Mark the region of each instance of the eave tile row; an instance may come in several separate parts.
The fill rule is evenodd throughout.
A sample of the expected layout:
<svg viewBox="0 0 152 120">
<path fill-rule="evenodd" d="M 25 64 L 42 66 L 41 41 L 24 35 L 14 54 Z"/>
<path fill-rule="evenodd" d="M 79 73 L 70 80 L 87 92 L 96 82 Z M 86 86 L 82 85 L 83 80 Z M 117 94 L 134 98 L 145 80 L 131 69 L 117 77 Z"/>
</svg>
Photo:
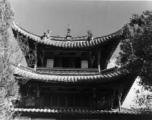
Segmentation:
<svg viewBox="0 0 152 120">
<path fill-rule="evenodd" d="M 134 114 L 134 115 L 138 114 L 137 112 L 129 111 L 121 111 L 123 112 L 119 111 L 115 111 L 101 110 L 96 110 L 80 109 L 44 109 L 28 108 L 12 108 L 11 110 L 15 112 L 20 112 L 35 113 L 47 113 L 62 114 L 88 114 L 86 115 L 93 114 L 97 114 L 95 115 L 100 114 Z"/>
</svg>

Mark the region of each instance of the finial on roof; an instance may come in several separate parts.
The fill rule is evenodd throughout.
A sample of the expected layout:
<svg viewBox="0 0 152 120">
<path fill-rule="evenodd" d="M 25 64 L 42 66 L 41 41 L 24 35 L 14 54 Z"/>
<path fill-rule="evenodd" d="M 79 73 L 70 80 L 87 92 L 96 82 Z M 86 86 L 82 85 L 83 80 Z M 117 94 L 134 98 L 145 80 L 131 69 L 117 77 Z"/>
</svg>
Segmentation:
<svg viewBox="0 0 152 120">
<path fill-rule="evenodd" d="M 47 38 L 50 39 L 51 37 L 51 30 L 47 30 Z"/>
<path fill-rule="evenodd" d="M 93 39 L 92 31 L 90 30 L 87 31 L 88 35 L 87 40 L 89 40 L 89 41 Z"/>
<path fill-rule="evenodd" d="M 43 33 L 45 34 L 42 36 L 41 35 L 41 39 L 51 39 L 51 30 L 46 30 L 48 31 Z"/>
<path fill-rule="evenodd" d="M 68 24 L 67 35 L 71 36 L 71 33 L 70 24 Z"/>
<path fill-rule="evenodd" d="M 70 24 L 68 24 L 67 34 L 66 37 L 67 39 L 71 39 L 71 33 Z"/>
</svg>

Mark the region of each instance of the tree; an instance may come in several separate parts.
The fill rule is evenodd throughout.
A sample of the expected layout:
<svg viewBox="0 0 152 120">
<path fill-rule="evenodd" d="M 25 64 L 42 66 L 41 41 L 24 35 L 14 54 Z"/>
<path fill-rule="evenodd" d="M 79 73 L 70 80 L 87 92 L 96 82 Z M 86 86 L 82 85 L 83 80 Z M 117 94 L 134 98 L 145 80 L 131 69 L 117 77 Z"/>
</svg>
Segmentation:
<svg viewBox="0 0 152 120">
<path fill-rule="evenodd" d="M 119 65 L 123 65 L 127 63 L 136 62 L 134 61 L 139 61 L 142 63 L 142 67 L 140 69 L 139 76 L 148 77 L 146 78 L 151 79 L 152 77 L 152 75 L 148 73 L 150 73 L 152 69 L 152 31 L 152 12 L 150 11 L 144 11 L 142 14 L 142 15 L 133 14 L 131 18 L 130 19 L 130 23 L 126 24 L 123 29 L 124 36 L 124 40 L 121 41 L 120 49 L 121 49 L 119 56 L 117 59 L 117 64 Z"/>
<path fill-rule="evenodd" d="M 12 63 L 16 64 L 20 62 L 21 58 L 20 54 L 18 54 L 18 48 L 14 46 L 12 39 L 12 36 L 10 30 L 12 23 L 14 19 L 14 13 L 9 2 L 6 0 L 1 0 L 0 3 L 0 119 L 5 120 L 7 120 L 12 119 L 13 111 L 11 111 L 11 107 L 13 106 L 13 101 L 18 99 L 18 94 L 19 88 L 18 83 L 15 78 L 13 72 L 14 74 L 14 71 L 12 67 Z M 16 60 L 15 58 L 16 56 Z M 15 59 L 12 59 L 13 58 Z"/>
<path fill-rule="evenodd" d="M 135 109 L 144 111 L 147 110 L 152 110 L 152 93 L 148 91 L 145 91 L 144 88 L 140 88 L 142 89 L 137 89 L 136 91 L 136 95 L 134 100 L 133 100 L 135 104 L 131 106 L 131 107 Z"/>
<path fill-rule="evenodd" d="M 120 49 L 121 49 L 119 56 L 116 63 L 119 65 L 123 65 L 129 63 L 134 63 L 136 68 L 137 70 L 138 68 L 138 76 L 140 76 L 141 80 L 140 79 L 139 85 L 142 85 L 145 90 L 148 90 L 152 92 L 152 73 L 151 75 L 152 69 L 152 11 L 144 11 L 141 15 L 133 14 L 131 18 L 130 17 L 130 22 L 124 26 L 123 30 L 124 36 L 124 40 L 121 41 Z M 142 106 L 146 106 L 147 109 L 148 107 L 148 101 L 150 104 L 150 99 L 149 101 L 148 96 L 151 94 L 144 94 L 144 93 L 137 90 L 136 93 L 135 103 L 139 105 L 140 107 Z M 140 62 L 141 66 L 139 68 L 139 64 Z"/>
<path fill-rule="evenodd" d="M 150 11 L 144 11 L 142 15 L 133 14 L 131 18 L 130 19 L 130 23 L 127 24 L 123 27 L 124 39 L 121 43 L 120 50 L 121 48 L 120 56 L 118 58 L 117 64 L 123 65 L 124 64 L 128 62 L 131 62 L 137 60 L 137 59 L 142 61 L 144 62 L 148 62 L 146 61 L 152 60 L 152 39 L 151 41 L 152 35 L 152 12 Z"/>
</svg>

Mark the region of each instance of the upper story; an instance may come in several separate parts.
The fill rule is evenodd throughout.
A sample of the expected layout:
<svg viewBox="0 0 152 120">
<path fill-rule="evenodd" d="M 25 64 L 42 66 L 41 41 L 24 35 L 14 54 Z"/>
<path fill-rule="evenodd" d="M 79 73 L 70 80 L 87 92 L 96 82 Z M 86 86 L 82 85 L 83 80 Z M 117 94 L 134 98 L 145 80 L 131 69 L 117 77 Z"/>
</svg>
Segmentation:
<svg viewBox="0 0 152 120">
<path fill-rule="evenodd" d="M 70 28 L 67 29 L 67 34 L 65 37 L 53 36 L 51 35 L 51 31 L 49 30 L 42 36 L 35 35 L 27 31 L 20 27 L 14 22 L 12 28 L 13 33 L 20 46 L 20 47 L 24 54 L 29 67 L 32 67 L 36 69 L 81 69 L 79 70 L 86 69 L 93 69 L 99 71 L 106 69 L 109 60 L 117 46 L 120 40 L 123 39 L 123 30 L 121 29 L 116 32 L 109 35 L 104 36 L 100 37 L 93 37 L 92 31 L 88 31 L 86 36 L 76 37 L 72 37 Z"/>
</svg>

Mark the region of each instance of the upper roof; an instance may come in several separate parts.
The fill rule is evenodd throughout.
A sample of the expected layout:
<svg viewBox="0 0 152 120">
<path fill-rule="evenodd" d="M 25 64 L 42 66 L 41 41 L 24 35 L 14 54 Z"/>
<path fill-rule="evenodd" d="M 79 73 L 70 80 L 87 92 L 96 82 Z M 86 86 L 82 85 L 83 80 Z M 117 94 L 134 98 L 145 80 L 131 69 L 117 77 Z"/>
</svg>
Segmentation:
<svg viewBox="0 0 152 120">
<path fill-rule="evenodd" d="M 66 37 L 51 36 L 51 39 L 46 39 L 48 38 L 42 39 L 41 36 L 37 35 L 34 34 L 27 31 L 20 27 L 14 22 L 13 21 L 12 29 L 17 32 L 18 32 L 23 35 L 38 43 L 52 46 L 64 48 L 83 48 L 94 47 L 98 45 L 100 45 L 104 43 L 108 43 L 107 42 L 115 40 L 123 36 L 123 30 L 121 29 L 117 31 L 114 33 L 104 36 L 100 37 L 96 37 L 89 41 L 87 40 L 87 36 L 75 37 L 71 37 L 71 39 L 70 40 L 66 39 Z"/>
</svg>

